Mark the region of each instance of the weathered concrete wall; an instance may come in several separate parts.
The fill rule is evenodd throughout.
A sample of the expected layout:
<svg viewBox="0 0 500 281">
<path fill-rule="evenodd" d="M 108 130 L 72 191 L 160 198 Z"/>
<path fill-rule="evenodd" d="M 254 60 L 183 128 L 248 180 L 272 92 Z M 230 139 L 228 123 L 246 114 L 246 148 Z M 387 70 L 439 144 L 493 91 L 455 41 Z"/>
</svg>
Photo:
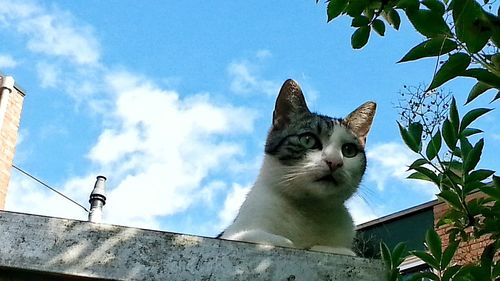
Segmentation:
<svg viewBox="0 0 500 281">
<path fill-rule="evenodd" d="M 241 242 L 237 242 L 125 227 L 91 223 L 79 221 L 0 211 L 0 274 L 18 274 L 12 280 L 32 280 L 18 277 L 29 275 L 26 271 L 54 274 L 74 280 L 81 278 L 124 280 L 343 280 L 383 280 L 383 268 L 380 261 L 285 248 L 277 248 Z"/>
</svg>

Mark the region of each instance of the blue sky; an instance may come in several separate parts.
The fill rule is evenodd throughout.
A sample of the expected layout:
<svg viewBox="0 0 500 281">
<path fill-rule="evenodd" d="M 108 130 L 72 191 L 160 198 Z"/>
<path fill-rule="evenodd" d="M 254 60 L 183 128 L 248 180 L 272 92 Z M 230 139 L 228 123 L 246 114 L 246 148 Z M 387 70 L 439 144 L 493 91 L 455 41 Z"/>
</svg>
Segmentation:
<svg viewBox="0 0 500 281">
<path fill-rule="evenodd" d="M 163 1 L 9 1 L 0 0 L 0 72 L 13 76 L 26 93 L 15 163 L 86 206 L 96 175 L 107 176 L 108 201 L 105 207 L 105 222 L 117 224 L 210 236 L 217 234 L 231 221 L 259 170 L 265 136 L 270 124 L 275 97 L 283 81 L 292 78 L 299 81 L 311 110 L 341 118 L 368 99 L 378 102 L 378 112 L 367 143 L 368 168 L 359 193 L 348 204 L 356 222 L 362 222 L 431 200 L 436 190 L 431 186 L 405 179 L 405 166 L 415 157 L 402 145 L 396 125 L 398 92 L 404 84 L 414 85 L 430 81 L 435 64 L 433 60 L 403 64 L 395 63 L 412 47 L 422 40 L 404 20 L 399 33 L 388 27 L 385 39 L 372 33 L 368 46 L 355 52 L 350 46 L 351 29 L 346 18 L 327 24 L 325 6 L 313 1 L 171 1 L 167 4 Z M 13 170 L 7 202 L 7 210 L 86 220 L 86 214 L 81 209 Z M 499 112 L 493 111 L 479 124 L 486 129 L 486 156 L 479 165 L 498 170 L 495 156 L 500 150 Z M 445 84 L 462 101 L 473 83 L 469 80 Z M 487 104 L 487 99 L 482 99 L 474 105 Z"/>
</svg>

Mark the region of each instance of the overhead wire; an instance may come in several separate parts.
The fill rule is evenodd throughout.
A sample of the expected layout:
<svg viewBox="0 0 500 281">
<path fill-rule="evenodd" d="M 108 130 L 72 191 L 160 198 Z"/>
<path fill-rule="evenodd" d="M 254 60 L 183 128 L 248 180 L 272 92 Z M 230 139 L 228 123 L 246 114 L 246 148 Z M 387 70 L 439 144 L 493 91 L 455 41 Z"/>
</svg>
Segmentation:
<svg viewBox="0 0 500 281">
<path fill-rule="evenodd" d="M 80 207 L 86 211 L 88 214 L 89 212 L 89 210 L 82 205 L 77 202 L 64 194 L 56 189 L 50 186 L 34 176 L 13 164 L 12 167 L 14 168 L 23 174 L 27 176 L 40 184 L 45 187 L 61 196 Z"/>
</svg>

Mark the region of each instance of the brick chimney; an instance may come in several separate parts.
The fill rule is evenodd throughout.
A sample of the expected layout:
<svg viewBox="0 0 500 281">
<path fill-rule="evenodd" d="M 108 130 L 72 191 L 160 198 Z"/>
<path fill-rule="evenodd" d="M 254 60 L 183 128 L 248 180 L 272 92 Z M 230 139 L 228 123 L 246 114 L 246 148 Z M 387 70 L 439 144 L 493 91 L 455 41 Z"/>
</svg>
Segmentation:
<svg viewBox="0 0 500 281">
<path fill-rule="evenodd" d="M 0 210 L 4 209 L 14 156 L 17 139 L 23 101 L 25 94 L 14 83 L 14 79 L 9 76 L 4 76 L 0 74 Z"/>
</svg>

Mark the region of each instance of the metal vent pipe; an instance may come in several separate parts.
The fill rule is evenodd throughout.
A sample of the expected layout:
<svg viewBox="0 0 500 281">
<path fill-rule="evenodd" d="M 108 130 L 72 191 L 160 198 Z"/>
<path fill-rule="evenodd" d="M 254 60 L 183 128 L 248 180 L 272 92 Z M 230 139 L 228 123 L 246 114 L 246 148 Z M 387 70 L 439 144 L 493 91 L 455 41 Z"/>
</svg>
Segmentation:
<svg viewBox="0 0 500 281">
<path fill-rule="evenodd" d="M 103 207 L 106 202 L 105 189 L 105 185 L 106 177 L 102 176 L 98 176 L 93 190 L 90 196 L 89 202 L 90 204 L 90 209 L 88 219 L 89 222 L 101 223 L 102 219 Z"/>
</svg>

